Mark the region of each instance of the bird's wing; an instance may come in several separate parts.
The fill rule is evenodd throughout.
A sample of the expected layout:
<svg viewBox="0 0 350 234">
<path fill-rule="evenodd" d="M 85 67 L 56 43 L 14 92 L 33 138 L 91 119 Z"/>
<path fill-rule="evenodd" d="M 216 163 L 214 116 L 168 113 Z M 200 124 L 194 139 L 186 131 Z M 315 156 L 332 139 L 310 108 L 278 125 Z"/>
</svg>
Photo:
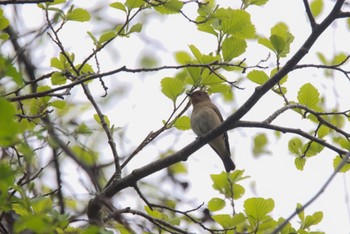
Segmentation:
<svg viewBox="0 0 350 234">
<path fill-rule="evenodd" d="M 229 142 L 228 139 L 228 135 L 226 131 L 223 135 L 224 135 L 224 138 L 226 149 L 229 155 L 231 155 L 230 150 Z M 215 111 L 218 116 L 220 120 L 220 122 L 223 122 L 223 118 L 218 108 L 213 103 L 212 107 L 214 111 Z"/>
</svg>

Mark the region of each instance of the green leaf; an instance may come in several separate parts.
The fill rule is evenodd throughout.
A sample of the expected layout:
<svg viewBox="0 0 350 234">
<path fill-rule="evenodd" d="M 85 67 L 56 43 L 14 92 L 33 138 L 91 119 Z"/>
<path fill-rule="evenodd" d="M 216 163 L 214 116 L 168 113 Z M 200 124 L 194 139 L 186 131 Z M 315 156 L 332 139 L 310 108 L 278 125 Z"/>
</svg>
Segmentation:
<svg viewBox="0 0 350 234">
<path fill-rule="evenodd" d="M 330 128 L 324 125 L 320 125 L 322 126 L 318 129 L 317 134 L 319 138 L 322 138 L 328 135 L 330 131 Z"/>
<path fill-rule="evenodd" d="M 176 60 L 178 63 L 183 65 L 188 64 L 190 63 L 192 59 L 190 55 L 187 52 L 183 51 L 178 51 L 180 52 L 176 52 L 175 55 Z"/>
<path fill-rule="evenodd" d="M 53 73 L 52 73 L 51 77 L 51 81 L 52 85 L 62 85 L 66 84 L 67 78 L 60 72 L 55 72 Z"/>
<path fill-rule="evenodd" d="M 333 168 L 336 169 L 342 162 L 343 160 L 339 155 L 335 157 L 333 161 Z M 348 161 L 340 170 L 339 172 L 345 173 L 346 172 L 350 170 L 350 164 Z M 343 157 L 345 157 L 344 155 Z"/>
<path fill-rule="evenodd" d="M 169 169 L 173 175 L 180 174 L 184 174 L 188 172 L 186 166 L 185 167 L 184 163 L 178 162 L 180 163 L 176 163 L 170 166 Z"/>
<path fill-rule="evenodd" d="M 290 44 L 294 41 L 294 37 L 288 30 L 288 28 L 286 24 L 282 23 L 277 23 L 271 30 L 271 34 L 269 39 L 265 38 L 259 38 L 258 43 L 262 45 L 263 45 L 271 50 L 279 57 L 286 57 L 290 50 Z"/>
<path fill-rule="evenodd" d="M 155 6 L 154 9 L 160 13 L 163 14 L 176 14 L 180 12 L 184 4 L 182 1 L 176 0 L 168 0 L 163 4 L 158 5 L 160 6 Z"/>
<path fill-rule="evenodd" d="M 108 41 L 116 37 L 117 34 L 116 31 L 106 31 L 108 32 L 104 32 L 100 37 L 98 41 L 99 44 L 103 44 L 103 43 Z"/>
<path fill-rule="evenodd" d="M 253 38 L 255 35 L 255 26 L 251 23 L 250 14 L 247 12 L 243 10 L 234 10 L 230 8 L 225 9 L 221 8 L 219 9 L 218 9 L 214 15 L 215 16 L 220 20 L 221 24 L 221 28 L 224 33 L 232 35 L 239 38 Z"/>
<path fill-rule="evenodd" d="M 187 67 L 186 69 L 190 76 L 190 77 L 193 82 L 193 84 L 194 84 L 198 85 L 200 80 L 201 80 L 201 68 L 199 67 Z"/>
<path fill-rule="evenodd" d="M 11 146 L 16 140 L 19 129 L 15 114 L 16 110 L 14 106 L 8 101 L 0 96 L 0 146 L 5 147 Z"/>
<path fill-rule="evenodd" d="M 129 10 L 136 8 L 139 8 L 145 3 L 144 0 L 126 0 L 125 7 L 126 5 Z"/>
<path fill-rule="evenodd" d="M 304 223 L 305 215 L 305 214 L 303 206 L 299 203 L 297 203 L 296 211 L 298 212 L 298 216 L 302 224 L 303 221 Z"/>
<path fill-rule="evenodd" d="M 314 156 L 321 152 L 324 148 L 324 146 L 316 142 L 311 142 L 306 143 L 303 147 L 302 151 L 304 152 L 306 157 L 309 157 Z"/>
<path fill-rule="evenodd" d="M 296 157 L 294 161 L 294 163 L 297 169 L 301 171 L 303 170 L 305 165 L 306 161 L 305 157 Z"/>
<path fill-rule="evenodd" d="M 98 158 L 98 154 L 95 152 L 85 147 L 80 146 L 76 145 L 71 148 L 72 150 L 78 158 L 80 160 L 84 163 L 90 166 L 94 165 L 96 162 Z"/>
<path fill-rule="evenodd" d="M 199 50 L 195 45 L 189 45 L 189 47 L 192 53 L 195 57 L 197 60 L 197 61 L 201 63 L 202 62 L 202 58 L 203 56 L 201 52 Z"/>
<path fill-rule="evenodd" d="M 142 28 L 143 25 L 140 23 L 136 23 L 138 24 L 133 25 L 129 31 L 128 33 L 130 33 L 137 32 L 137 33 L 141 32 Z"/>
<path fill-rule="evenodd" d="M 191 128 L 190 123 L 190 118 L 187 116 L 182 116 L 180 117 L 175 120 L 174 127 L 180 130 L 189 130 Z"/>
<path fill-rule="evenodd" d="M 203 86 L 204 85 L 206 85 L 210 86 L 222 83 L 225 81 L 217 76 L 219 75 L 217 74 L 212 73 L 209 69 L 205 69 L 205 71 L 204 69 L 201 75 L 202 81 Z"/>
<path fill-rule="evenodd" d="M 320 99 L 319 97 L 320 95 L 318 91 L 311 83 L 306 83 L 308 84 L 303 85 L 299 90 L 297 98 L 300 104 L 302 104 L 310 108 L 314 108 L 318 106 L 317 105 Z"/>
<path fill-rule="evenodd" d="M 213 188 L 218 191 L 226 197 L 229 198 L 238 199 L 243 196 L 244 192 L 245 194 L 245 189 L 241 185 L 237 184 L 237 182 L 246 178 L 242 176 L 244 172 L 243 170 L 235 170 L 235 171 L 228 174 L 224 172 L 220 174 L 214 174 L 210 175 L 213 182 Z"/>
<path fill-rule="evenodd" d="M 56 100 L 51 102 L 50 101 L 50 106 L 51 106 L 55 107 L 59 109 L 63 109 L 65 108 L 67 104 L 66 101 L 60 100 Z"/>
<path fill-rule="evenodd" d="M 317 224 L 321 222 L 323 218 L 323 212 L 319 211 L 317 212 L 316 212 L 312 215 L 310 215 L 306 216 L 304 222 L 302 224 L 302 228 L 304 229 L 308 229 L 312 226 Z"/>
<path fill-rule="evenodd" d="M 253 82 L 258 84 L 261 85 L 262 85 L 268 81 L 269 79 L 268 75 L 263 71 L 255 70 L 252 71 L 247 74 L 247 78 Z"/>
<path fill-rule="evenodd" d="M 185 88 L 184 82 L 178 79 L 169 77 L 166 77 L 161 80 L 161 82 L 162 90 L 163 94 L 169 98 L 175 103 L 178 96 L 180 95 L 184 92 Z"/>
<path fill-rule="evenodd" d="M 98 124 L 102 126 L 102 122 L 98 114 L 94 114 L 93 117 Z M 107 115 L 103 115 L 103 118 L 108 127 L 110 127 L 110 122 Z"/>
<path fill-rule="evenodd" d="M 54 68 L 56 68 L 62 71 L 66 68 L 65 67 L 63 63 L 57 58 L 55 57 L 51 59 L 50 66 Z"/>
<path fill-rule="evenodd" d="M 223 214 L 213 215 L 212 217 L 222 228 L 227 229 L 233 228 L 242 223 L 245 222 L 246 218 L 245 218 L 244 214 L 240 213 L 232 217 L 231 216 L 227 214 Z"/>
<path fill-rule="evenodd" d="M 208 203 L 208 209 L 212 212 L 220 210 L 224 208 L 226 203 L 225 200 L 224 200 L 220 198 L 212 198 Z"/>
<path fill-rule="evenodd" d="M 114 2 L 109 5 L 109 6 L 113 8 L 121 10 L 125 12 L 126 12 L 126 8 L 124 4 L 120 2 Z"/>
<path fill-rule="evenodd" d="M 70 12 L 67 15 L 67 20 L 82 22 L 85 22 L 90 20 L 90 15 L 88 11 L 84 9 L 80 8 L 75 8 L 77 9 L 74 9 Z"/>
<path fill-rule="evenodd" d="M 315 17 L 319 16 L 322 11 L 324 6 L 323 1 L 324 0 L 315 0 L 311 2 L 310 7 L 312 13 L 314 17 Z"/>
<path fill-rule="evenodd" d="M 259 223 L 270 218 L 266 215 L 269 213 L 274 209 L 274 200 L 270 198 L 269 199 L 259 198 L 249 198 L 244 202 L 244 206 L 245 212 L 250 222 L 255 223 L 254 227 L 255 226 L 258 226 Z"/>
<path fill-rule="evenodd" d="M 233 37 L 228 37 L 223 41 L 222 48 L 223 57 L 224 61 L 228 62 L 245 52 L 247 45 L 246 41 L 242 39 Z"/>
<path fill-rule="evenodd" d="M 267 134 L 261 133 L 263 134 L 259 134 L 254 137 L 254 146 L 253 150 L 254 156 L 260 156 L 258 155 L 269 153 L 269 152 L 266 148 L 266 147 L 268 143 L 268 139 L 266 135 Z"/>
<path fill-rule="evenodd" d="M 3 11 L 4 10 L 0 9 L 0 31 L 2 31 L 8 27 L 9 25 L 9 21 L 5 16 L 4 18 Z"/>
<path fill-rule="evenodd" d="M 52 210 L 53 208 L 53 204 L 52 200 L 48 197 L 38 197 L 40 198 L 35 198 L 32 203 L 32 207 L 34 214 L 45 214 Z"/>
<path fill-rule="evenodd" d="M 253 5 L 261 6 L 266 4 L 269 1 L 267 0 L 242 0 L 243 5 L 243 9 L 246 9 L 248 6 Z"/>
</svg>

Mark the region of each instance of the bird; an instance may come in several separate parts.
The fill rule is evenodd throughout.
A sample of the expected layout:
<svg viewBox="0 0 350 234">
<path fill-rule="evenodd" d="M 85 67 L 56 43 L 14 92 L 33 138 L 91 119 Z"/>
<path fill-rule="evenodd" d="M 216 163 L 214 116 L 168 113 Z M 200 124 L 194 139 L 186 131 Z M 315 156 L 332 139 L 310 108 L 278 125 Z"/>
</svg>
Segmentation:
<svg viewBox="0 0 350 234">
<path fill-rule="evenodd" d="M 213 129 L 219 126 L 223 120 L 223 118 L 218 108 L 211 100 L 207 92 L 201 90 L 199 91 L 195 91 L 187 94 L 189 97 L 192 104 L 193 108 L 190 120 L 191 127 L 195 134 L 199 137 L 203 136 L 209 132 Z M 231 158 L 230 148 L 228 138 L 227 132 L 224 133 L 208 143 L 221 159 L 224 165 L 226 172 L 230 172 L 230 171 L 235 169 L 235 165 Z"/>
</svg>

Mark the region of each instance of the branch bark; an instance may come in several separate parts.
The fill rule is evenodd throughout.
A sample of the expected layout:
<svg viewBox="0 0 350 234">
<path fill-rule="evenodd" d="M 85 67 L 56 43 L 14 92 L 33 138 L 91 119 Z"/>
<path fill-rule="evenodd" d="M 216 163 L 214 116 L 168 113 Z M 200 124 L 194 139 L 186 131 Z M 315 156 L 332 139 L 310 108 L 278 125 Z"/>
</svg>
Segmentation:
<svg viewBox="0 0 350 234">
<path fill-rule="evenodd" d="M 135 170 L 130 174 L 123 178 L 114 181 L 99 194 L 95 198 L 90 201 L 87 213 L 90 223 L 102 225 L 102 219 L 100 216 L 100 210 L 102 206 L 101 200 L 108 198 L 110 198 L 123 189 L 134 185 L 139 180 L 167 167 L 181 161 L 186 161 L 189 156 L 201 147 L 220 135 L 234 127 L 237 122 L 272 88 L 286 75 L 294 68 L 307 53 L 322 33 L 329 27 L 332 22 L 338 18 L 342 6 L 345 0 L 338 0 L 330 13 L 321 24 L 315 26 L 311 33 L 299 50 L 292 57 L 274 76 L 263 85 L 257 88 L 247 101 L 233 114 L 226 119 L 219 127 L 211 131 L 206 135 L 196 140 L 174 154 L 162 159 L 153 162 L 145 166 Z"/>
</svg>

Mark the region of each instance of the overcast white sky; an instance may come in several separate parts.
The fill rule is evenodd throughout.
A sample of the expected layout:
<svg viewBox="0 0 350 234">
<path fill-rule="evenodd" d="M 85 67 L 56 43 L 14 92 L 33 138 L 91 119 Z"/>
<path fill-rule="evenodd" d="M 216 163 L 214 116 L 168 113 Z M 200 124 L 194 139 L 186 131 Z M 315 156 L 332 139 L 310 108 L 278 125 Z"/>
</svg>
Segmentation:
<svg viewBox="0 0 350 234">
<path fill-rule="evenodd" d="M 294 157 L 288 153 L 287 145 L 291 135 L 283 135 L 278 141 L 272 133 L 263 130 L 237 129 L 229 133 L 233 157 L 238 169 L 243 169 L 250 178 L 241 183 L 247 188 L 255 184 L 255 191 L 247 189 L 245 196 L 236 202 L 236 212 L 243 210 L 242 201 L 251 196 L 258 196 L 275 199 L 274 217 L 288 217 L 295 209 L 297 203 L 305 203 L 317 192 L 333 171 L 332 163 L 335 153 L 325 150 L 320 156 L 308 159 L 304 171 L 300 172 L 294 167 Z M 175 64 L 173 55 L 175 51 L 184 50 L 189 51 L 188 45 L 195 44 L 204 54 L 216 50 L 215 38 L 195 30 L 196 27 L 181 16 L 158 16 L 150 19 L 141 35 L 148 40 L 147 44 L 136 36 L 116 41 L 104 51 L 98 55 L 102 71 L 108 71 L 124 65 L 133 68 L 138 66 L 137 61 L 141 53 L 149 53 L 156 56 L 162 66 Z M 120 84 L 130 87 L 126 99 L 112 103 L 102 111 L 109 115 L 111 123 L 125 128 L 126 139 L 124 153 L 128 152 L 139 143 L 149 132 L 158 128 L 171 112 L 172 104 L 160 91 L 160 79 L 166 76 L 173 76 L 176 71 L 169 70 L 155 73 L 137 75 L 123 73 L 111 77 L 111 81 L 106 80 L 111 90 Z M 252 7 L 248 10 L 259 34 L 269 36 L 271 27 L 276 23 L 281 21 L 286 23 L 295 37 L 290 54 L 297 50 L 311 31 L 306 19 L 302 0 L 270 0 L 265 7 Z M 350 233 L 350 224 L 348 195 L 350 187 L 349 183 L 350 179 L 348 173 L 338 175 L 321 197 L 306 210 L 306 215 L 320 210 L 324 212 L 324 219 L 318 226 L 323 232 L 343 234 Z M 350 93 L 349 95 L 350 82 L 343 76 L 337 73 L 334 81 L 323 78 L 322 71 L 316 70 L 292 72 L 287 84 L 288 90 L 287 96 L 291 100 L 296 100 L 297 91 L 305 83 L 312 82 L 322 93 L 326 93 L 326 102 L 329 109 L 338 104 L 345 110 L 349 109 Z M 223 169 L 222 163 L 208 145 L 196 152 L 186 163 L 190 174 L 185 176 L 190 182 L 190 191 L 184 195 L 190 200 L 195 198 L 197 206 L 217 194 L 211 191 L 210 173 L 220 173 Z M 307 63 L 319 63 L 315 58 L 315 52 L 320 51 L 330 58 L 337 52 L 342 51 L 349 54 L 350 35 L 343 20 L 338 22 L 325 32 L 302 62 Z M 77 60 L 82 59 L 92 51 L 92 44 L 86 33 L 101 26 L 76 23 L 68 23 L 62 31 L 61 38 L 65 46 L 75 52 Z M 169 142 L 178 150 L 193 140 L 195 136 L 191 131 L 181 132 L 173 131 L 170 135 L 161 139 L 153 146 L 146 148 L 130 165 L 129 169 L 148 163 L 151 155 L 155 156 L 169 148 Z M 268 94 L 242 119 L 260 121 L 268 117 L 277 108 L 284 105 L 274 94 Z M 235 103 L 224 103 L 218 95 L 212 97 L 226 117 L 241 105 L 252 93 L 255 87 L 248 82 L 240 84 L 245 90 L 234 90 L 236 98 Z M 256 159 L 252 155 L 252 137 L 258 132 L 267 132 L 271 144 L 268 149 L 273 153 Z M 32 6 L 23 6 L 20 15 L 27 26 L 36 26 L 42 24 L 43 14 Z M 252 64 L 267 57 L 269 51 L 260 45 L 252 45 L 242 57 Z M 312 126 L 294 113 L 288 112 L 279 118 L 275 123 L 285 126 L 297 127 Z M 57 55 L 57 48 L 48 44 L 46 51 L 37 51 L 37 58 L 43 67 L 49 67 L 50 58 Z M 74 5 L 92 8 L 98 1 L 77 1 Z M 122 15 L 115 10 L 107 12 L 116 23 L 122 20 Z M 240 1 L 223 1 L 216 1 L 222 6 L 238 7 Z M 103 93 L 98 83 L 95 81 L 94 93 L 97 98 Z M 194 18 L 193 8 L 186 6 L 185 11 L 190 17 Z M 325 1 L 328 7 L 334 1 Z M 115 57 L 108 55 L 112 51 L 116 53 Z M 12 14 L 10 9 L 6 9 L 7 15 Z M 109 155 L 107 146 L 104 154 Z M 349 132 L 349 124 L 345 130 Z M 147 157 L 146 161 L 140 159 Z M 153 179 L 155 175 L 147 179 Z"/>
</svg>

